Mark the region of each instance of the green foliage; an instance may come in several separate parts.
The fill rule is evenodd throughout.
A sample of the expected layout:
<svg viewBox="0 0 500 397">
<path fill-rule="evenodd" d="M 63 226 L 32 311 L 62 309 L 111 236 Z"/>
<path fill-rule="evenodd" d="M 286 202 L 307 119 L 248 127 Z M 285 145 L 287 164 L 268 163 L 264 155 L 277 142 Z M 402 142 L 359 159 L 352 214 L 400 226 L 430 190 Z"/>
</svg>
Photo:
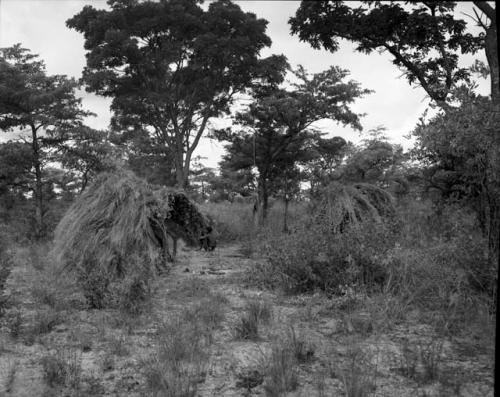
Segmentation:
<svg viewBox="0 0 500 397">
<path fill-rule="evenodd" d="M 251 170 L 256 166 L 258 173 L 257 180 L 263 220 L 267 217 L 267 203 L 270 196 L 283 179 L 290 181 L 286 194 L 291 193 L 293 184 L 298 185 L 302 174 L 296 171 L 296 164 L 304 164 L 318 156 L 311 148 L 312 143 L 320 138 L 319 134 L 311 132 L 310 125 L 316 121 L 323 119 L 331 119 L 344 125 L 349 125 L 361 131 L 359 116 L 348 107 L 356 99 L 370 92 L 360 87 L 359 83 L 345 80 L 349 72 L 338 67 L 332 67 L 326 71 L 311 76 L 300 66 L 294 73 L 299 82 L 293 85 L 290 90 L 264 86 L 255 96 L 255 102 L 250 104 L 248 110 L 237 115 L 237 130 L 233 132 L 224 129 L 215 134 L 219 139 L 229 141 L 230 145 L 226 146 L 227 153 L 221 163 L 221 168 L 232 171 Z M 321 141 L 324 149 L 326 142 Z"/>
<path fill-rule="evenodd" d="M 86 126 L 82 126 L 72 130 L 70 139 L 62 145 L 61 150 L 62 154 L 61 163 L 66 168 L 77 172 L 77 178 L 80 193 L 86 188 L 89 182 L 99 173 L 113 168 L 113 164 L 110 162 L 114 155 L 112 146 L 107 139 L 105 131 L 98 131 Z"/>
<path fill-rule="evenodd" d="M 457 108 L 436 116 L 428 121 L 422 121 L 412 133 L 417 139 L 413 155 L 425 165 L 423 173 L 428 189 L 438 193 L 438 199 L 450 202 L 461 202 L 474 210 L 484 234 L 488 236 L 490 261 L 498 264 L 500 227 L 500 158 L 499 154 L 500 141 L 498 130 L 500 123 L 499 114 L 495 104 L 485 97 L 475 96 L 468 90 L 457 90 L 455 94 L 461 105 Z"/>
<path fill-rule="evenodd" d="M 354 147 L 341 170 L 343 180 L 354 182 L 359 182 L 375 184 L 385 186 L 389 186 L 391 182 L 395 177 L 400 176 L 404 177 L 404 170 L 402 170 L 402 164 L 406 158 L 400 145 L 392 144 L 382 137 L 375 137 L 364 141 L 360 147 Z"/>
<path fill-rule="evenodd" d="M 115 113 L 111 123 L 119 130 L 128 129 L 131 136 L 150 135 L 157 145 L 163 149 L 164 154 L 173 157 L 177 181 L 180 187 L 186 186 L 192 154 L 204 132 L 208 119 L 227 113 L 236 93 L 244 92 L 259 80 L 282 81 L 285 60 L 283 56 L 274 56 L 259 60 L 259 52 L 272 43 L 265 33 L 267 22 L 250 13 L 243 12 L 237 4 L 224 0 L 210 3 L 206 11 L 193 0 L 186 1 L 174 0 L 158 2 L 130 2 L 123 0 L 109 1 L 110 10 L 98 10 L 86 5 L 81 12 L 67 21 L 67 26 L 84 34 L 87 52 L 87 64 L 83 74 L 89 90 L 102 95 L 113 97 L 112 108 Z M 146 128 L 151 128 L 151 135 Z"/>
<path fill-rule="evenodd" d="M 32 174 L 33 158 L 32 149 L 29 143 L 8 141 L 4 143 L 0 144 L 0 194 L 5 194 L 9 192 L 14 196 L 28 192 L 33 182 L 34 175 Z"/>
<path fill-rule="evenodd" d="M 333 52 L 338 50 L 340 38 L 357 44 L 356 50 L 368 54 L 378 50 L 387 51 L 393 58 L 393 63 L 404 71 L 409 83 L 420 85 L 434 101 L 445 107 L 452 88 L 461 82 L 469 80 L 470 70 L 458 66 L 458 49 L 463 53 L 476 53 L 483 45 L 483 33 L 476 37 L 466 32 L 466 22 L 453 16 L 455 3 L 451 2 L 430 3 L 422 2 L 414 2 L 407 7 L 397 2 L 376 2 L 364 1 L 360 5 L 344 2 L 332 2 L 328 1 L 310 2 L 303 1 L 296 13 L 290 20 L 292 34 L 297 34 L 301 40 L 309 43 L 315 48 L 323 47 Z"/>
<path fill-rule="evenodd" d="M 19 43 L 12 47 L 0 49 L 0 81 L 4 82 L 0 87 L 0 130 L 9 131 L 28 128 L 30 133 L 27 141 L 31 148 L 31 154 L 20 162 L 23 172 L 17 166 L 17 173 L 12 176 L 15 182 L 19 182 L 21 187 L 29 182 L 29 189 L 34 192 L 36 231 L 37 237 L 42 237 L 46 232 L 44 222 L 45 205 L 44 178 L 44 168 L 49 161 L 58 160 L 57 156 L 53 157 L 53 152 L 69 139 L 68 133 L 74 128 L 80 126 L 84 117 L 91 115 L 81 109 L 81 100 L 74 95 L 79 85 L 76 80 L 62 75 L 47 76 L 43 62 L 38 60 L 36 55 L 30 54 L 27 49 L 21 48 Z M 11 144 L 7 148 L 11 154 L 18 157 L 26 154 L 27 146 Z"/>
<path fill-rule="evenodd" d="M 342 294 L 348 287 L 359 286 L 380 289 L 386 280 L 387 273 L 382 261 L 384 255 L 395 241 L 387 225 L 365 222 L 362 228 L 356 229 L 352 228 L 339 234 L 331 235 L 331 229 L 322 227 L 312 227 L 299 230 L 294 233 L 271 240 L 266 247 L 266 251 L 271 267 L 262 269 L 270 273 L 267 277 L 275 280 L 288 291 L 297 293 L 320 289 L 330 294 Z"/>
</svg>

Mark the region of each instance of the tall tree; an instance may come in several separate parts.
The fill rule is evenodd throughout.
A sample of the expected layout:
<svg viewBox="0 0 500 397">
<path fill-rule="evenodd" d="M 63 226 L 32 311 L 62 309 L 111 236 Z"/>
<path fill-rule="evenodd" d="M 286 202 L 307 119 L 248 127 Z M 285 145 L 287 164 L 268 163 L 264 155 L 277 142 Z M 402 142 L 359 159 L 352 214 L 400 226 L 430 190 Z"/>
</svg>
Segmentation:
<svg viewBox="0 0 500 397">
<path fill-rule="evenodd" d="M 87 64 L 82 75 L 89 90 L 112 98 L 113 125 L 117 130 L 137 129 L 154 136 L 158 143 L 169 150 L 173 158 L 177 184 L 181 188 L 187 186 L 191 159 L 211 117 L 216 117 L 229 112 L 229 107 L 237 93 L 245 92 L 256 80 L 263 79 L 281 81 L 285 62 L 284 56 L 274 56 L 259 60 L 259 52 L 272 43 L 265 33 L 267 22 L 241 10 L 239 6 L 227 0 L 220 0 L 210 3 L 207 11 L 203 11 L 196 0 L 163 0 L 159 1 L 119 0 L 108 0 L 110 10 L 98 10 L 86 5 L 81 12 L 67 21 L 67 26 L 84 34 Z"/>
<path fill-rule="evenodd" d="M 500 124 L 500 112 L 494 111 L 495 105 L 487 98 L 463 92 L 460 99 L 461 105 L 458 109 L 443 114 L 439 114 L 428 121 L 421 121 L 413 133 L 417 140 L 412 155 L 424 165 L 424 176 L 428 186 L 441 192 L 442 199 L 458 201 L 469 205 L 476 211 L 477 217 L 484 233 L 488 236 L 490 261 L 495 267 L 499 260 L 500 240 L 500 136 L 497 129 Z"/>
<path fill-rule="evenodd" d="M 410 84 L 418 84 L 424 89 L 432 100 L 446 110 L 450 107 L 448 100 L 452 89 L 460 82 L 468 82 L 470 75 L 470 70 L 458 66 L 458 50 L 462 53 L 474 53 L 485 46 L 492 74 L 495 87 L 492 93 L 494 100 L 499 100 L 498 57 L 496 53 L 496 19 L 494 10 L 485 2 L 473 2 L 476 6 L 482 10 L 490 20 L 489 24 L 485 22 L 483 26 L 486 31 L 486 44 L 484 32 L 476 37 L 466 31 L 466 22 L 455 18 L 454 11 L 456 3 L 450 1 L 440 2 L 396 2 L 364 1 L 359 4 L 349 3 L 341 1 L 322 1 L 312 2 L 302 1 L 296 15 L 290 19 L 292 33 L 299 35 L 300 39 L 308 42 L 315 48 L 323 47 L 328 50 L 335 51 L 339 48 L 339 39 L 345 39 L 357 44 L 357 51 L 369 54 L 374 51 L 388 52 L 393 58 L 393 63 L 403 70 Z"/>
<path fill-rule="evenodd" d="M 345 156 L 347 150 L 352 144 L 346 142 L 342 137 L 323 138 L 319 136 L 312 143 L 310 148 L 316 155 L 305 165 L 304 170 L 310 185 L 310 195 L 315 196 L 320 186 L 325 186 L 333 179 L 337 179 L 339 178 L 335 175 Z"/>
<path fill-rule="evenodd" d="M 87 126 L 81 126 L 70 131 L 69 134 L 70 138 L 60 146 L 61 157 L 60 161 L 64 167 L 76 172 L 79 183 L 79 193 L 83 192 L 91 179 L 99 173 L 111 168 L 114 155 L 113 147 L 108 140 L 106 131 L 102 131 L 96 130 Z"/>
<path fill-rule="evenodd" d="M 355 182 L 363 182 L 381 185 L 387 188 L 393 176 L 396 176 L 398 169 L 405 160 L 407 156 L 403 153 L 402 145 L 390 143 L 384 133 L 386 127 L 378 127 L 369 131 L 369 137 L 363 140 L 361 145 L 353 147 L 351 152 L 343 165 L 341 173 L 344 180 Z"/>
<path fill-rule="evenodd" d="M 346 70 L 334 67 L 311 76 L 301 67 L 294 71 L 297 82 L 291 85 L 289 90 L 271 87 L 261 87 L 254 103 L 250 104 L 248 110 L 237 115 L 235 128 L 237 132 L 219 136 L 231 142 L 224 160 L 231 163 L 234 169 L 255 167 L 258 172 L 259 203 L 262 221 L 266 219 L 269 191 L 269 182 L 287 168 L 293 167 L 294 162 L 303 161 L 302 157 L 306 155 L 304 149 L 311 138 L 318 136 L 311 131 L 312 123 L 322 119 L 331 119 L 344 125 L 349 125 L 356 129 L 361 130 L 359 115 L 353 112 L 349 106 L 356 99 L 369 92 L 354 81 L 344 81 L 348 74 Z"/>
<path fill-rule="evenodd" d="M 68 131 L 80 125 L 84 116 L 91 114 L 81 109 L 81 100 L 75 96 L 75 90 L 79 85 L 74 79 L 61 75 L 47 76 L 43 61 L 37 60 L 37 57 L 18 44 L 12 47 L 0 49 L 0 129 L 6 131 L 27 129 L 30 135 L 27 139 L 31 146 L 31 155 L 35 178 L 34 195 L 36 219 L 36 235 L 41 236 L 45 233 L 43 218 L 44 209 L 43 188 L 43 168 L 48 158 L 50 149 L 59 145 L 66 140 Z"/>
</svg>

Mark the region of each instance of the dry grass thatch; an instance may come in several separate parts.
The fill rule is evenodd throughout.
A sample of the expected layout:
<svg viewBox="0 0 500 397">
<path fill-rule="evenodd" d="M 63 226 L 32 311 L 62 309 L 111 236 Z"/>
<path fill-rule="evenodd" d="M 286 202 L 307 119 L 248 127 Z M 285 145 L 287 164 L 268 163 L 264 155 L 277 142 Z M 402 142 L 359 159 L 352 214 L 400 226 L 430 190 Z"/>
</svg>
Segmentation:
<svg viewBox="0 0 500 397">
<path fill-rule="evenodd" d="M 126 273 L 130 266 L 145 266 L 145 270 L 150 270 L 164 259 L 165 250 L 167 246 L 167 234 L 172 237 L 183 238 L 189 245 L 195 245 L 206 228 L 206 220 L 182 192 L 151 186 L 129 171 L 122 170 L 100 175 L 94 183 L 75 201 L 59 224 L 56 230 L 54 252 L 61 263 L 72 270 L 87 272 L 96 266 L 105 271 L 111 271 L 117 274 Z"/>
<path fill-rule="evenodd" d="M 315 204 L 314 217 L 315 221 L 324 225 L 329 225 L 334 233 L 343 231 L 348 224 L 351 227 L 358 227 L 364 222 L 371 221 L 380 222 L 385 218 L 392 216 L 395 212 L 394 201 L 391 195 L 386 191 L 374 185 L 364 183 L 360 183 L 352 185 L 345 185 L 334 182 L 327 186 L 323 191 L 321 197 Z"/>
</svg>

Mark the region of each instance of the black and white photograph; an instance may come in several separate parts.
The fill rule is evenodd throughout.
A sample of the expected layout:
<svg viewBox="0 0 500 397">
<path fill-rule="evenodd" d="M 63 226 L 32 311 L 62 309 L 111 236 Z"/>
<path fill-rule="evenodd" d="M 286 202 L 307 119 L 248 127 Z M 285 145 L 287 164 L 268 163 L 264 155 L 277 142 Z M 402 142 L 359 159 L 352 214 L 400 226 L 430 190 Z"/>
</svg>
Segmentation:
<svg viewBox="0 0 500 397">
<path fill-rule="evenodd" d="M 252 397 L 494 397 L 500 390 L 495 381 L 500 231 L 500 75 L 496 1 L 177 0 L 0 0 L 0 397 Z"/>
</svg>

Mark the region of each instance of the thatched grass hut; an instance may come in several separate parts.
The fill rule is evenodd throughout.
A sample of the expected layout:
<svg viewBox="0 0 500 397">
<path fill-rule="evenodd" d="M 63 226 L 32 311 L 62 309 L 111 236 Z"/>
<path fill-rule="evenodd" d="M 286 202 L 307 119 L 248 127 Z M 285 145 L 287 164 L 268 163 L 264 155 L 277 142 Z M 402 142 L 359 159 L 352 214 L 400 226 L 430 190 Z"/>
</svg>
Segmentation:
<svg viewBox="0 0 500 397">
<path fill-rule="evenodd" d="M 181 238 L 190 246 L 198 245 L 200 237 L 205 234 L 208 226 L 207 220 L 183 192 L 150 185 L 129 171 L 122 170 L 103 174 L 74 202 L 56 228 L 54 251 L 56 257 L 66 270 L 74 271 L 83 283 L 84 289 L 95 289 L 95 284 L 104 283 L 100 289 L 104 291 L 111 280 L 132 274 L 140 275 L 145 279 L 151 276 L 157 269 L 166 267 L 165 261 L 171 258 L 168 246 L 169 237 L 175 240 Z"/>
<path fill-rule="evenodd" d="M 324 225 L 328 225 L 333 233 L 342 232 L 347 227 L 358 227 L 367 222 L 381 222 L 395 215 L 394 199 L 388 192 L 383 189 L 371 184 L 363 183 L 348 185 L 335 182 L 324 188 L 320 197 L 314 204 L 314 222 Z"/>
</svg>

